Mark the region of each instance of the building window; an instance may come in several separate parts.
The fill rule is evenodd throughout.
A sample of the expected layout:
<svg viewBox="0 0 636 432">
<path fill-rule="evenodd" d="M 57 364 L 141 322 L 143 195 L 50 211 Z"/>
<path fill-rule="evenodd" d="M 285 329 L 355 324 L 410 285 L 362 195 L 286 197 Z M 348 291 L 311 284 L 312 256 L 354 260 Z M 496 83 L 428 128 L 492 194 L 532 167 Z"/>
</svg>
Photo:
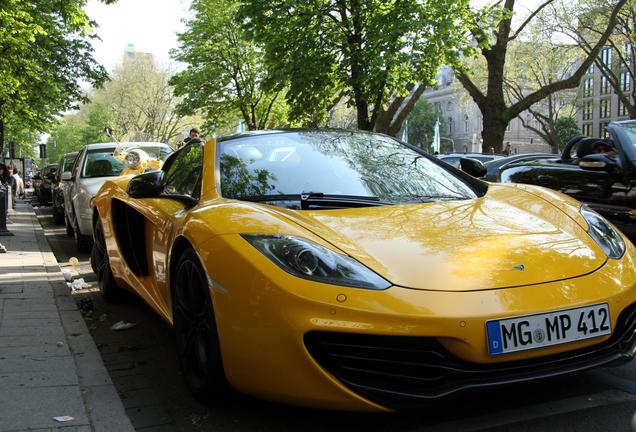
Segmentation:
<svg viewBox="0 0 636 432">
<path fill-rule="evenodd" d="M 628 71 L 624 71 L 620 73 L 620 87 L 622 91 L 627 92 L 625 91 L 630 91 L 631 85 L 631 76 Z"/>
<path fill-rule="evenodd" d="M 448 119 L 448 135 L 452 135 L 453 133 L 453 118 L 449 116 Z"/>
<path fill-rule="evenodd" d="M 626 65 L 629 66 L 632 64 L 632 58 L 633 54 L 632 49 L 632 44 L 628 42 L 624 46 L 624 57 Z"/>
<path fill-rule="evenodd" d="M 467 133 L 468 133 L 469 129 L 469 119 L 468 115 L 465 115 L 464 128 L 464 132 Z"/>
<path fill-rule="evenodd" d="M 592 123 L 582 124 L 582 131 L 583 135 L 588 136 L 592 136 Z"/>
<path fill-rule="evenodd" d="M 606 76 L 601 76 L 600 87 L 600 94 L 609 94 L 610 92 L 609 80 L 608 79 Z"/>
<path fill-rule="evenodd" d="M 607 127 L 609 123 L 610 122 L 602 122 L 600 123 L 599 124 L 599 138 L 600 138 L 604 139 L 608 137 Z"/>
<path fill-rule="evenodd" d="M 441 103 L 439 102 L 435 102 L 434 105 L 435 112 L 439 114 L 440 113 L 442 112 Z"/>
<path fill-rule="evenodd" d="M 629 112 L 626 105 L 619 99 L 618 102 L 618 116 L 620 117 L 624 117 L 629 115 Z"/>
<path fill-rule="evenodd" d="M 611 109 L 610 99 L 604 99 L 600 100 L 600 118 L 606 118 L 610 117 L 610 107 Z"/>
<path fill-rule="evenodd" d="M 609 67 L 611 67 L 612 55 L 612 49 L 608 47 L 609 48 L 604 48 L 601 52 L 601 62 L 605 65 Z"/>
<path fill-rule="evenodd" d="M 584 80 L 583 85 L 583 95 L 584 97 L 588 97 L 592 96 L 593 92 L 593 78 L 588 78 Z"/>
<path fill-rule="evenodd" d="M 594 72 L 594 62 L 592 62 L 589 66 L 586 72 L 586 74 L 592 75 Z"/>
<path fill-rule="evenodd" d="M 593 104 L 590 100 L 590 102 L 586 102 L 584 105 L 583 114 L 583 120 L 591 120 L 593 115 Z"/>
<path fill-rule="evenodd" d="M 512 124 L 513 120 L 511 120 L 507 125 L 505 131 L 507 132 L 511 132 L 512 130 Z"/>
</svg>

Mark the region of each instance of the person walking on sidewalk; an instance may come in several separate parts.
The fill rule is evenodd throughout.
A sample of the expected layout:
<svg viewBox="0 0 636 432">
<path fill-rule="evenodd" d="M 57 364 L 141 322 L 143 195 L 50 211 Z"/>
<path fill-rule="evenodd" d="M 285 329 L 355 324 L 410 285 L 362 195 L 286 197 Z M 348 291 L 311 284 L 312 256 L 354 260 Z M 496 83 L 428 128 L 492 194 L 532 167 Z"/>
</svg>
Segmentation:
<svg viewBox="0 0 636 432">
<path fill-rule="evenodd" d="M 20 177 L 20 173 L 16 168 L 13 176 L 15 180 L 16 184 L 16 190 L 15 197 L 20 197 L 18 198 L 24 199 L 25 195 L 25 191 L 24 182 L 21 176 Z"/>
</svg>

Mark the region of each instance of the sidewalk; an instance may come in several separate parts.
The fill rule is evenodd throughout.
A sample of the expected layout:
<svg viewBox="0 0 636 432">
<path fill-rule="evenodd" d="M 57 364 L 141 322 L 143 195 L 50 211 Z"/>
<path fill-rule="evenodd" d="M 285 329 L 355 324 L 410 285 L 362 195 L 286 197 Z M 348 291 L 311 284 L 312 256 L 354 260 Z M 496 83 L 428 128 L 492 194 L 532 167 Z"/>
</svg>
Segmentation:
<svg viewBox="0 0 636 432">
<path fill-rule="evenodd" d="M 0 238 L 8 253 L 0 254 L 0 432 L 29 430 L 94 431 L 134 431 L 115 388 L 105 368 L 101 357 L 64 280 L 59 267 L 30 204 L 18 202 L 7 227 L 15 236 Z M 69 416 L 74 420 L 58 423 L 52 417 Z"/>
</svg>

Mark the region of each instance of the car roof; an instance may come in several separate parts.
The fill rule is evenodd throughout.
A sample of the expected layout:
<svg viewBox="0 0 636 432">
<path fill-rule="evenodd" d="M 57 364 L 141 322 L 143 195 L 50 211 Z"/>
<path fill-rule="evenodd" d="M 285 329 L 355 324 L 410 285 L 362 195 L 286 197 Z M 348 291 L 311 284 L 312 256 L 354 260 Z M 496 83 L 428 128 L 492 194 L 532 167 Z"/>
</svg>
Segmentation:
<svg viewBox="0 0 636 432">
<path fill-rule="evenodd" d="M 155 147 L 160 146 L 171 147 L 166 144 L 157 142 L 123 142 L 119 143 L 113 142 L 106 143 L 98 143 L 88 144 L 85 146 L 87 150 L 100 149 L 114 148 L 119 145 L 127 148 L 134 147 Z"/>
</svg>

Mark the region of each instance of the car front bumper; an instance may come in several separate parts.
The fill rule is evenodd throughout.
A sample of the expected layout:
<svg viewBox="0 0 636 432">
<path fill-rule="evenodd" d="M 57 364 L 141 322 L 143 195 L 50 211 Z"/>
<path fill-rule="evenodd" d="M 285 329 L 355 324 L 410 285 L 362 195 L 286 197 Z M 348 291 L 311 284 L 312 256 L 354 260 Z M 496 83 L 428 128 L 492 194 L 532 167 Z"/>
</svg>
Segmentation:
<svg viewBox="0 0 636 432">
<path fill-rule="evenodd" d="M 535 380 L 628 360 L 633 357 L 635 348 L 636 250 L 631 244 L 622 260 L 611 260 L 599 271 L 577 278 L 529 286 L 468 292 L 424 291 L 394 286 L 382 292 L 322 284 L 296 278 L 283 272 L 240 237 L 228 235 L 214 238 L 198 251 L 209 275 L 225 371 L 229 382 L 240 391 L 260 397 L 292 404 L 342 410 L 389 410 L 405 406 L 421 405 L 462 391 Z M 613 334 L 606 336 L 526 351 L 494 356 L 488 355 L 485 324 L 489 320 L 565 309 L 599 303 L 608 303 Z"/>
</svg>

